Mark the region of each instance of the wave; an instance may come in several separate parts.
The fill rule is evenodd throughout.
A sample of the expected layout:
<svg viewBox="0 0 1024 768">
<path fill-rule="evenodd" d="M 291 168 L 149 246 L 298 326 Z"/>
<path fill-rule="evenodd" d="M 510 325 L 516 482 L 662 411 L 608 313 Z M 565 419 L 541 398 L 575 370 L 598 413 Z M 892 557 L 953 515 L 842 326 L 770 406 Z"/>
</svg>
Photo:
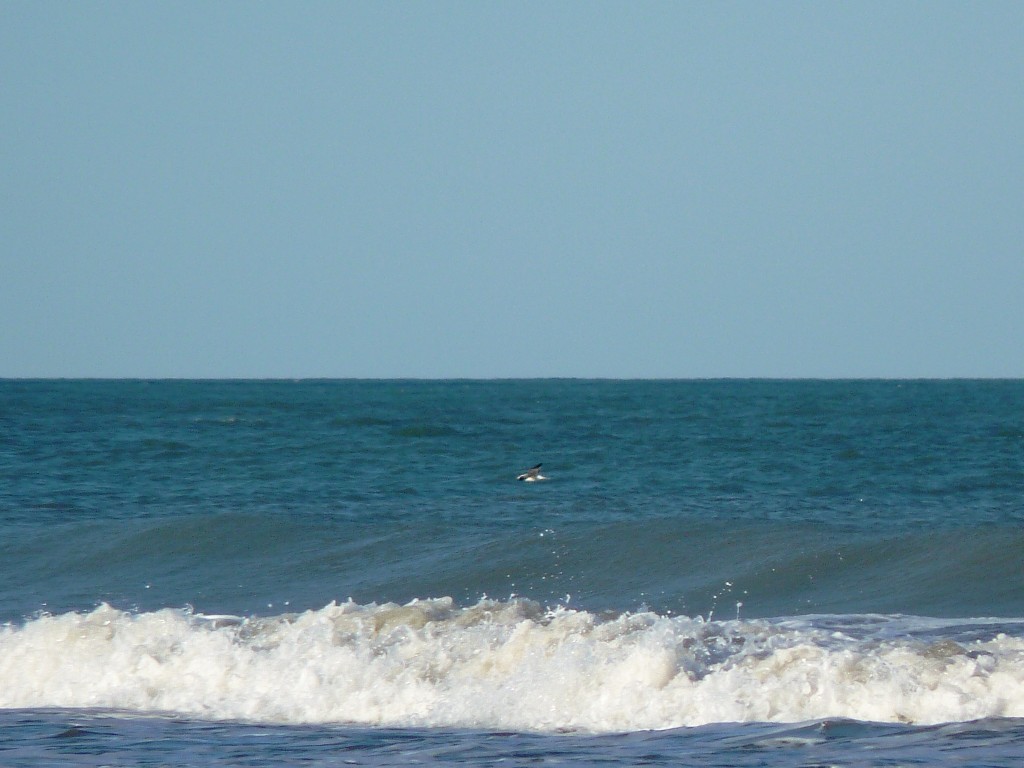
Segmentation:
<svg viewBox="0 0 1024 768">
<path fill-rule="evenodd" d="M 714 621 L 644 612 L 603 615 L 564 607 L 546 609 L 530 600 L 482 601 L 460 608 L 449 597 L 398 604 L 332 603 L 317 610 L 261 618 L 205 615 L 177 609 L 129 613 L 103 604 L 91 612 L 44 615 L 0 628 L 0 708 L 62 707 L 174 713 L 209 719 L 283 723 L 342 723 L 408 727 L 454 727 L 549 731 L 561 729 L 608 732 L 662 729 L 722 722 L 800 722 L 830 718 L 923 724 L 1024 716 L 1024 620 L 956 620 L 874 615 L 814 616 L 787 619 Z"/>
<path fill-rule="evenodd" d="M 424 514 L 412 521 L 378 515 L 368 520 L 280 514 L 231 513 L 132 520 L 89 521 L 45 528 L 11 526 L 0 546 L 0 621 L 30 616 L 41 607 L 54 613 L 91 608 L 100 600 L 120 608 L 144 610 L 189 604 L 201 611 L 245 615 L 288 604 L 292 610 L 319 608 L 332 601 L 405 603 L 416 597 L 447 594 L 464 606 L 485 597 L 525 597 L 549 605 L 566 603 L 595 612 L 652 610 L 660 613 L 719 618 L 759 618 L 807 613 L 898 613 L 935 616 L 1022 615 L 1020 556 L 1024 533 L 1008 526 L 915 529 L 875 534 L 814 525 L 657 518 L 599 524 L 553 520 L 507 524 L 500 519 L 486 526 Z"/>
</svg>

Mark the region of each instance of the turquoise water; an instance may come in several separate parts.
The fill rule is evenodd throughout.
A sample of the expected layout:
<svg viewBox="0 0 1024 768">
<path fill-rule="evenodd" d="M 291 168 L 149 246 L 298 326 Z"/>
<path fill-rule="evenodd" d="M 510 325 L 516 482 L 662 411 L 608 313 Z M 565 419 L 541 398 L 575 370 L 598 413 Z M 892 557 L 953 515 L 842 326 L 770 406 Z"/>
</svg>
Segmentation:
<svg viewBox="0 0 1024 768">
<path fill-rule="evenodd" d="M 1024 381 L 608 381 L 0 381 L 0 684 L 0 762 L 34 764 L 245 764 L 241 757 L 331 765 L 343 752 L 368 763 L 519 761 L 587 762 L 599 754 L 633 765 L 647 749 L 665 760 L 704 765 L 883 764 L 890 759 L 941 765 L 970 754 L 993 766 L 1019 762 L 1024 706 Z M 515 475 L 539 461 L 549 481 L 521 484 Z M 142 745 L 153 736 L 171 752 Z"/>
</svg>

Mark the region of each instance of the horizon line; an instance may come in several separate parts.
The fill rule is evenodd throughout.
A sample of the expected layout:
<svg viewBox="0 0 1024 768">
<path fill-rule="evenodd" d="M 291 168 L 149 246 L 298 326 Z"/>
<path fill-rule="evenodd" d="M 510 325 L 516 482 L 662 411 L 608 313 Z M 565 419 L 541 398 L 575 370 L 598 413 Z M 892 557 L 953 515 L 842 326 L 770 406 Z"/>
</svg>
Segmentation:
<svg viewBox="0 0 1024 768">
<path fill-rule="evenodd" d="M 577 376 L 567 375 L 533 376 L 275 376 L 20 376 L 0 376 L 0 382 L 88 382 L 160 382 L 259 383 L 347 382 L 500 382 L 551 381 L 614 382 L 669 382 L 762 381 L 766 382 L 835 381 L 880 381 L 908 382 L 919 381 L 1022 381 L 1024 376 L 988 375 L 957 375 L 953 376 L 903 375 L 888 376 L 880 375 L 848 375 L 826 376 L 817 375 L 793 376 L 752 375 L 690 376 Z"/>
</svg>

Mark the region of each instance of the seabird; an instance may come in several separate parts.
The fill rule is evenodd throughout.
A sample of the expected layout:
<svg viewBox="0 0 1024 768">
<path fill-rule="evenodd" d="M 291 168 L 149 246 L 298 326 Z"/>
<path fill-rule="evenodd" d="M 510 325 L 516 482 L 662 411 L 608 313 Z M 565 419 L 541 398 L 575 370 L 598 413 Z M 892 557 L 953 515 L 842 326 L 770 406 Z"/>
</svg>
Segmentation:
<svg viewBox="0 0 1024 768">
<path fill-rule="evenodd" d="M 530 482 L 545 480 L 548 478 L 540 474 L 541 463 L 538 464 L 528 469 L 518 476 L 516 480 Z"/>
</svg>

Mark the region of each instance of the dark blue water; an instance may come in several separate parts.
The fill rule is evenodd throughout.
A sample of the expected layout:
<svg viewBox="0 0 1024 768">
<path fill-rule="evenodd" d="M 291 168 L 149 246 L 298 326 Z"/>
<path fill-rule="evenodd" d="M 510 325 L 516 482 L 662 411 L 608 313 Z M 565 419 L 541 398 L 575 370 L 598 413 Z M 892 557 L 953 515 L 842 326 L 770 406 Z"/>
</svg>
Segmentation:
<svg viewBox="0 0 1024 768">
<path fill-rule="evenodd" d="M 296 764 L 547 761 L 722 765 L 875 764 L 1018 764 L 1024 711 L 1024 382 L 1018 381 L 308 381 L 290 382 L 0 381 L 0 677 L 0 764 Z M 515 476 L 539 461 L 549 481 L 527 484 Z"/>
</svg>

